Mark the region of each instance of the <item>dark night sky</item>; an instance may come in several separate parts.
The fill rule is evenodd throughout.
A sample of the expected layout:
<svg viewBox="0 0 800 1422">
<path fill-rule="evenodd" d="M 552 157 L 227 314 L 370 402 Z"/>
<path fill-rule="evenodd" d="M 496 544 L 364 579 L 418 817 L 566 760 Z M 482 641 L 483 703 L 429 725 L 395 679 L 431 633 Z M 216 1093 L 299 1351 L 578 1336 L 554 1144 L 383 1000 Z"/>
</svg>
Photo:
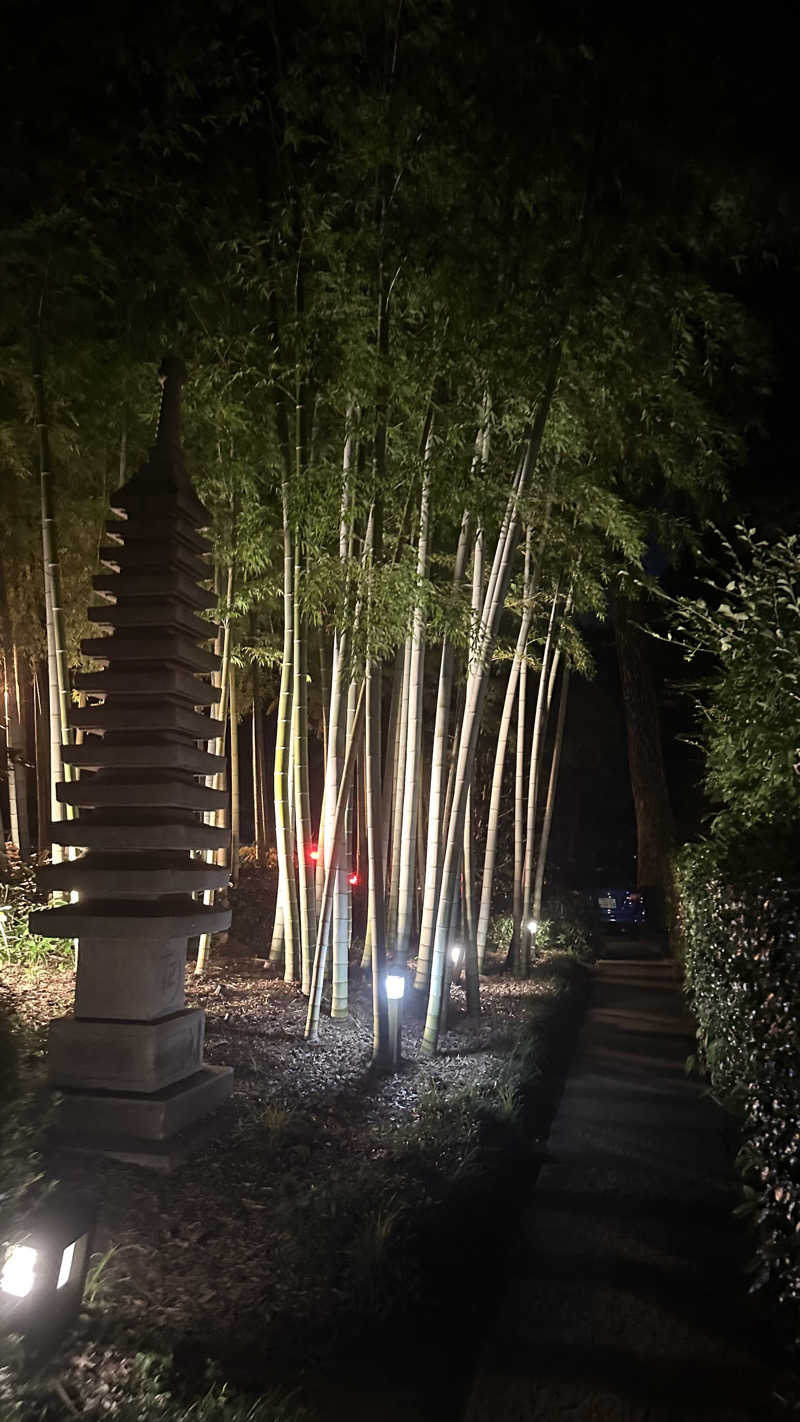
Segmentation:
<svg viewBox="0 0 800 1422">
<path fill-rule="evenodd" d="M 736 178 L 737 158 L 778 173 L 797 197 L 797 17 L 795 5 L 772 3 L 757 8 L 710 5 L 652 7 L 575 3 L 540 11 L 546 26 L 579 25 L 598 34 L 613 23 L 632 43 L 655 30 L 708 68 L 709 84 L 721 86 L 728 98 L 718 122 L 727 135 L 732 177 Z M 634 834 L 623 719 L 612 637 L 609 628 L 597 625 L 586 634 L 598 668 L 592 684 L 575 678 L 568 716 L 560 795 L 553 836 L 553 861 L 567 878 L 580 882 L 601 868 L 634 878 Z M 797 528 L 800 515 L 800 481 L 797 477 L 798 434 L 795 413 L 797 378 L 800 373 L 800 280 L 792 254 L 782 251 L 779 265 L 760 274 L 743 293 L 767 321 L 775 347 L 774 394 L 761 438 L 753 440 L 747 464 L 734 474 L 729 508 L 715 512 L 725 522 L 747 514 L 764 527 Z M 703 827 L 703 804 L 697 792 L 698 756 L 679 740 L 692 728 L 689 702 L 669 687 L 682 673 L 675 654 L 653 644 L 654 669 L 661 691 L 665 754 L 680 837 L 691 836 Z M 65 10 L 34 0 L 29 4 L 10 3 L 5 10 L 7 57 L 12 60 L 5 102 L 13 102 L 14 82 L 27 84 L 36 72 L 37 53 L 47 51 L 48 18 L 58 13 L 60 26 L 66 22 Z M 90 71 L 103 60 L 90 43 L 95 16 L 107 42 L 116 22 L 132 34 L 137 11 L 124 5 L 115 12 L 91 3 L 70 7 L 69 26 L 79 25 L 87 41 L 80 65 Z M 518 3 L 491 7 L 499 26 L 505 21 L 511 62 Z M 50 111 L 66 93 L 75 102 L 76 86 L 66 64 L 62 68 L 63 90 L 51 86 L 43 101 Z"/>
<path fill-rule="evenodd" d="M 670 37 L 708 65 L 710 74 L 724 77 L 729 104 L 718 116 L 729 137 L 731 176 L 755 158 L 755 171 L 778 176 L 790 211 L 797 211 L 798 186 L 796 54 L 800 28 L 795 5 L 773 3 L 757 11 L 699 5 L 692 13 L 619 10 L 615 13 L 634 28 L 661 23 Z M 624 717 L 611 629 L 597 624 L 586 635 L 598 669 L 595 681 L 574 680 L 567 719 L 559 798 L 554 819 L 550 875 L 574 888 L 609 875 L 618 882 L 635 882 L 635 828 L 628 774 Z M 800 274 L 794 254 L 788 247 L 788 222 L 784 248 L 776 253 L 778 260 L 744 282 L 739 293 L 765 322 L 773 348 L 772 395 L 765 413 L 763 430 L 750 439 L 747 460 L 732 473 L 730 498 L 712 511 L 715 522 L 729 529 L 740 519 L 754 520 L 763 531 L 800 529 L 800 436 L 796 415 L 800 354 Z M 679 841 L 702 834 L 711 811 L 701 791 L 702 761 L 698 750 L 685 742 L 695 731 L 688 675 L 676 651 L 654 640 L 649 643 L 661 708 L 663 749 Z M 672 591 L 693 591 L 694 575 L 689 567 L 666 572 Z M 607 24 L 609 11 L 599 7 L 595 12 L 600 25 Z M 774 213 L 777 242 L 781 237 L 780 212 Z M 661 575 L 663 567 L 648 565 L 648 571 Z"/>
</svg>

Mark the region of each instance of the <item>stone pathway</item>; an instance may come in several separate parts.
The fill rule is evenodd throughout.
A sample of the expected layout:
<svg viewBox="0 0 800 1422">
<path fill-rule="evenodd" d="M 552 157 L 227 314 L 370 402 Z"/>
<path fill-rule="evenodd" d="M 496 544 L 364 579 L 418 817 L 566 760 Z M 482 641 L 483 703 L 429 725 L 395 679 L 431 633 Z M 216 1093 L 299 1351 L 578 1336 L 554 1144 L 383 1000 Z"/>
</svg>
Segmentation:
<svg viewBox="0 0 800 1422">
<path fill-rule="evenodd" d="M 591 1001 L 540 1172 L 523 1221 L 523 1238 L 508 1292 L 483 1351 L 464 1422 L 604 1422 L 749 1422 L 773 1417 L 773 1373 L 759 1355 L 756 1316 L 741 1272 L 746 1250 L 731 1214 L 737 1195 L 732 1173 L 733 1140 L 728 1119 L 685 1074 L 684 1061 L 694 1045 L 693 1027 L 684 1008 L 674 965 L 637 947 L 638 959 L 603 960 L 595 968 Z"/>
</svg>

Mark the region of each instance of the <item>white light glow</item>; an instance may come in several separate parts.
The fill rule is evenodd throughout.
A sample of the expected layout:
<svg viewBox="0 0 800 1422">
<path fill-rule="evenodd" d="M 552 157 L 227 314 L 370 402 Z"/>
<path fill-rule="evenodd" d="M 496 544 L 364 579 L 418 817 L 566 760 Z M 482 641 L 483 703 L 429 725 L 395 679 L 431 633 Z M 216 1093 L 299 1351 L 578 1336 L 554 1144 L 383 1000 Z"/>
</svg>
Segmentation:
<svg viewBox="0 0 800 1422">
<path fill-rule="evenodd" d="M 76 1240 L 65 1248 L 62 1257 L 57 1282 L 57 1288 L 60 1288 L 68 1282 L 71 1273 L 73 1260 L 78 1241 Z"/>
<path fill-rule="evenodd" d="M 450 958 L 453 965 L 457 965 L 461 959 L 463 948 L 459 945 L 453 945 L 450 950 Z"/>
<path fill-rule="evenodd" d="M 538 926 L 536 919 L 531 919 L 528 923 L 528 929 L 531 934 L 536 934 Z"/>
<path fill-rule="evenodd" d="M 15 1246 L 8 1250 L 0 1276 L 0 1290 L 17 1297 L 26 1297 L 33 1289 L 37 1251 L 29 1246 Z"/>
<path fill-rule="evenodd" d="M 391 1000 L 399 1000 L 404 996 L 405 986 L 405 976 L 397 973 L 389 973 L 386 977 L 386 990 L 387 998 Z"/>
</svg>

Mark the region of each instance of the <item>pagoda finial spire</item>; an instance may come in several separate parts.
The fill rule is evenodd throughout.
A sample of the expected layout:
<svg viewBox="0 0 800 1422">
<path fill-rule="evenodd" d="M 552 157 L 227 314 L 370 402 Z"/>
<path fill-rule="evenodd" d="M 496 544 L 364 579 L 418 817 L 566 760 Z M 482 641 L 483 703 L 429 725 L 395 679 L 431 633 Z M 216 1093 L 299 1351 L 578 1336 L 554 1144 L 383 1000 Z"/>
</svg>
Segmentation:
<svg viewBox="0 0 800 1422">
<path fill-rule="evenodd" d="M 159 373 L 162 392 L 156 439 L 156 450 L 168 452 L 181 451 L 181 390 L 187 379 L 187 372 L 184 364 L 177 356 L 167 355 L 162 361 Z"/>
<path fill-rule="evenodd" d="M 209 526 L 210 517 L 197 498 L 186 467 L 181 441 L 181 391 L 188 378 L 186 367 L 181 359 L 174 355 L 166 355 L 162 361 L 159 372 L 161 388 L 160 406 L 155 440 L 146 459 L 129 481 L 118 490 L 113 500 L 113 508 L 125 512 L 129 498 L 136 500 L 146 491 L 170 492 L 181 502 L 185 513 L 193 519 L 196 528 Z"/>
</svg>

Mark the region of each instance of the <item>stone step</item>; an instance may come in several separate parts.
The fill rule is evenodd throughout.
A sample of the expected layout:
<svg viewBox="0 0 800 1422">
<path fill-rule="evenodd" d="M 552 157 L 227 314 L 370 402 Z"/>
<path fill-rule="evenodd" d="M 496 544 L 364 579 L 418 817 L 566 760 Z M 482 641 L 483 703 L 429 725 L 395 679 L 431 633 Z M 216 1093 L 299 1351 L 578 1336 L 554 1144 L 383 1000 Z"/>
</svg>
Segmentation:
<svg viewBox="0 0 800 1422">
<path fill-rule="evenodd" d="M 222 691 L 188 672 L 176 667 L 165 665 L 144 669 L 119 670 L 113 665 L 111 669 L 75 673 L 73 681 L 74 689 L 96 695 L 116 695 L 167 696 L 184 698 L 191 706 L 210 706 L 219 703 Z"/>
<path fill-rule="evenodd" d="M 68 722 L 70 726 L 92 731 L 128 730 L 145 732 L 153 730 L 164 731 L 182 731 L 194 740 L 207 742 L 221 738 L 224 730 L 224 722 L 196 712 L 188 706 L 172 701 L 149 702 L 145 700 L 141 703 L 133 703 L 128 706 L 104 705 L 96 707 L 80 707 L 71 709 L 68 714 Z"/>
<path fill-rule="evenodd" d="M 134 1140 L 162 1142 L 173 1138 L 202 1118 L 215 1112 L 232 1095 L 233 1073 L 231 1067 L 214 1067 L 205 1065 L 191 1076 L 146 1096 L 123 1093 L 79 1091 L 69 1088 L 63 1089 L 56 1113 L 55 1133 L 68 1132 L 73 1141 L 80 1138 L 88 1145 L 94 1140 L 128 1140 L 128 1153 Z"/>
<path fill-rule="evenodd" d="M 57 908 L 34 911 L 29 917 L 30 932 L 45 937 L 79 938 L 83 937 L 134 940 L 146 936 L 161 940 L 180 937 L 186 938 L 204 933 L 222 932 L 229 928 L 232 915 L 230 909 L 206 907 L 199 903 L 184 911 L 172 911 L 159 905 L 158 901 L 136 900 L 102 901 L 98 906 L 90 900 L 85 903 L 72 904 Z"/>
<path fill-rule="evenodd" d="M 204 1013 L 198 1009 L 186 1009 L 153 1023 L 93 1020 L 64 1017 L 50 1021 L 48 1044 L 48 1080 L 52 1086 L 150 1094 L 195 1074 L 201 1068 L 204 1036 Z"/>
<path fill-rule="evenodd" d="M 94 776 L 85 776 L 74 782 L 59 783 L 56 789 L 58 802 L 84 808 L 109 807 L 168 807 L 208 812 L 227 806 L 229 798 L 227 792 L 208 788 L 197 783 L 174 780 L 151 782 L 140 779 L 133 783 L 101 782 Z"/>
<path fill-rule="evenodd" d="M 131 599 L 175 598 L 192 608 L 205 609 L 216 607 L 218 600 L 215 594 L 200 587 L 195 580 L 178 571 L 167 570 L 130 571 L 97 574 L 92 579 L 92 587 L 105 596 L 112 597 L 117 601 Z"/>
<path fill-rule="evenodd" d="M 135 663 L 140 662 L 164 664 L 177 663 L 199 673 L 211 673 L 220 669 L 221 658 L 197 646 L 188 637 L 174 636 L 157 636 L 142 638 L 117 634 L 104 637 L 83 639 L 79 645 L 84 656 L 107 662 Z"/>
<path fill-rule="evenodd" d="M 67 746 L 62 749 L 63 762 L 85 769 L 140 769 L 145 772 L 159 769 L 208 776 L 223 772 L 226 767 L 226 757 L 213 755 L 185 742 L 120 744 L 108 742 L 100 735 L 89 735 L 80 746 Z"/>
</svg>

